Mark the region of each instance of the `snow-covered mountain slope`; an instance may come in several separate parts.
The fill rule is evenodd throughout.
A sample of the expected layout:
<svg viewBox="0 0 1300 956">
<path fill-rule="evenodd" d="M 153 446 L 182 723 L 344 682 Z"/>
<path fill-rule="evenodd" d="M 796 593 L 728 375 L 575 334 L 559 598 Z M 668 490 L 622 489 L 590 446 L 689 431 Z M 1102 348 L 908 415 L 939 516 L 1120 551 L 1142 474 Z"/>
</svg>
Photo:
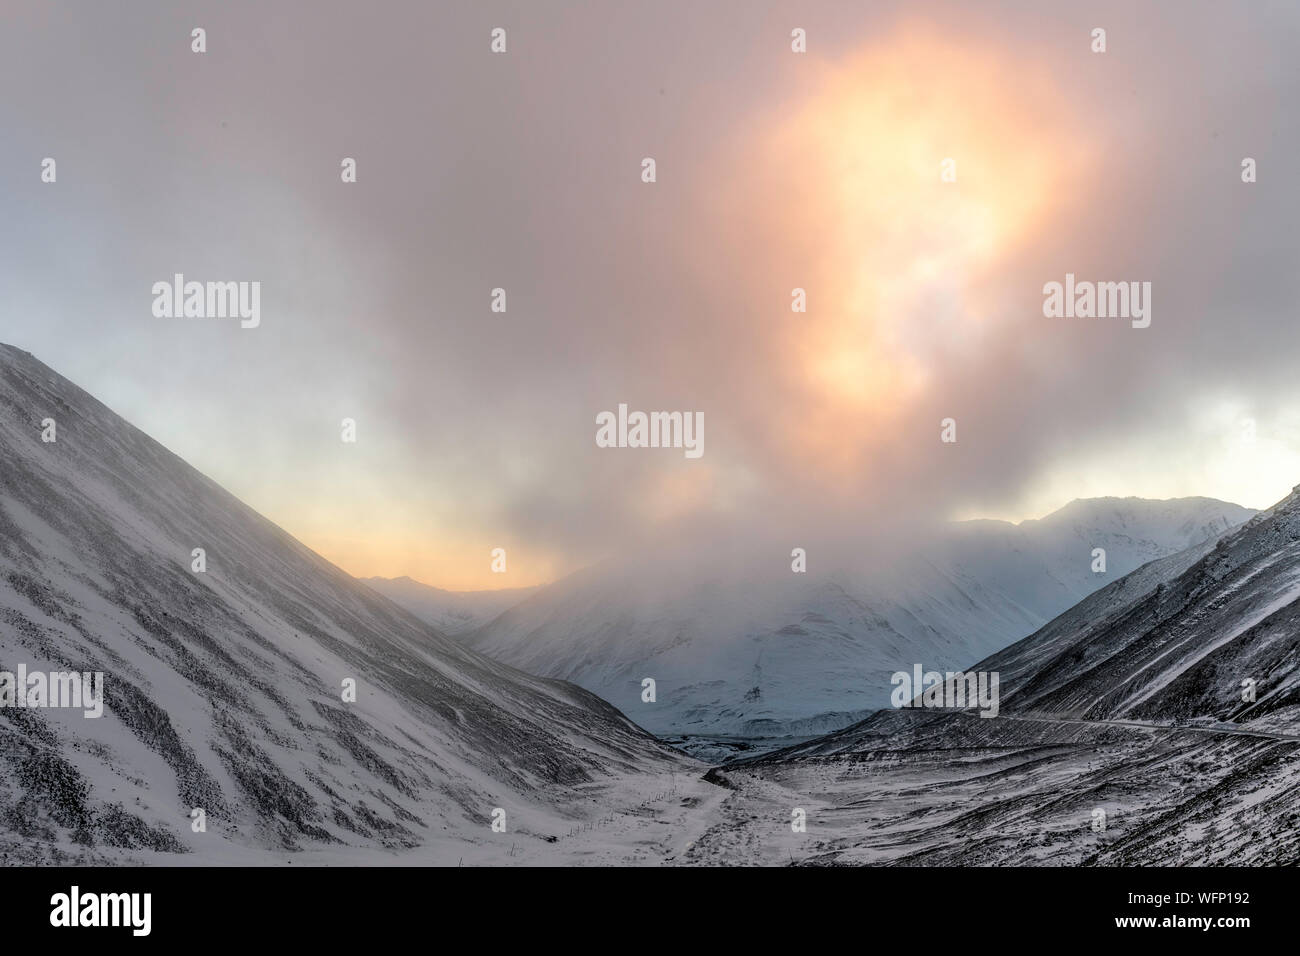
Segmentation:
<svg viewBox="0 0 1300 956">
<path fill-rule="evenodd" d="M 802 859 L 817 863 L 1152 865 L 1293 864 L 1300 860 L 1300 592 L 1300 488 L 1273 508 L 1219 539 L 1149 564 L 1090 596 L 1026 639 L 963 669 L 1000 675 L 1000 710 L 996 717 L 927 709 L 887 709 L 839 732 L 725 767 L 716 778 L 736 789 L 722 820 L 697 845 L 698 862 L 762 862 L 754 823 L 790 805 L 811 805 Z M 786 839 L 765 847 L 765 853 L 795 852 Z"/>
<path fill-rule="evenodd" d="M 77 709 L 0 707 L 0 849 L 6 860 L 119 860 L 123 854 L 188 851 L 204 861 L 327 846 L 344 860 L 401 849 L 426 862 L 443 862 L 495 842 L 543 845 L 598 806 L 626 780 L 687 766 L 603 701 L 573 685 L 527 675 L 464 648 L 325 561 L 84 392 L 24 352 L 0 345 L 0 670 L 103 672 L 105 712 L 95 719 Z M 42 442 L 43 419 L 56 420 L 56 442 Z M 494 809 L 505 810 L 506 833 L 490 830 Z M 197 807 L 206 814 L 206 832 L 195 832 L 190 816 Z M 191 570 L 195 548 L 206 552 L 206 571 Z M 343 700 L 346 679 L 356 681 L 356 702 Z"/>
<path fill-rule="evenodd" d="M 1195 497 L 1164 500 L 1108 497 L 1073 501 L 1044 518 L 1013 524 L 988 520 L 955 523 L 949 543 L 951 561 L 976 573 L 984 583 L 1006 595 L 1046 622 L 1099 588 L 1152 561 L 1217 537 L 1256 514 L 1253 510 L 1211 498 Z M 1106 551 L 1106 572 L 1094 572 L 1092 554 L 1095 547 Z"/>
<path fill-rule="evenodd" d="M 1300 857 L 1300 740 L 1214 730 L 1000 717 L 991 719 L 914 710 L 883 712 L 867 726 L 838 734 L 836 753 L 776 753 L 711 772 L 710 778 L 733 790 L 716 821 L 693 845 L 688 862 L 712 864 L 818 864 L 1126 866 L 1221 865 L 1296 865 Z M 791 807 L 806 809 L 806 833 L 791 834 Z"/>
<path fill-rule="evenodd" d="M 1082 601 L 1029 637 L 965 669 L 997 672 L 1002 682 L 998 717 L 924 709 L 882 710 L 850 728 L 716 770 L 713 778 L 734 789 L 720 820 L 695 843 L 693 862 L 764 862 L 791 856 L 809 864 L 1005 865 L 1293 865 L 1300 860 L 1300 587 L 1300 498 L 1299 491 L 1223 537 L 1146 565 Z M 807 806 L 807 840 L 793 842 L 773 825 L 790 806 Z"/>
<path fill-rule="evenodd" d="M 1107 609 L 1077 606 L 1036 634 L 981 663 L 979 669 L 1004 669 L 1009 693 L 1004 697 L 1011 712 L 1101 719 L 1224 721 L 1300 734 L 1300 491 L 1220 539 L 1186 568 L 1180 559 L 1157 565 L 1146 574 L 1116 584 Z"/>
<path fill-rule="evenodd" d="M 1108 498 L 1074 502 L 1044 519 L 1016 524 L 994 521 L 960 522 L 906 556 L 863 570 L 818 573 L 815 554 L 807 574 L 790 573 L 788 559 L 758 560 L 743 566 L 722 560 L 702 570 L 697 560 L 626 561 L 589 569 L 542 589 L 465 639 L 472 647 L 533 673 L 572 680 L 609 700 L 644 726 L 659 733 L 756 736 L 811 735 L 846 726 L 888 703 L 890 674 L 919 662 L 930 668 L 960 668 L 1025 636 L 1096 589 L 1147 562 L 1213 539 L 1254 512 L 1205 497 L 1159 501 Z M 656 702 L 642 701 L 642 681 L 656 680 Z M 1093 549 L 1106 550 L 1106 572 L 1093 572 Z"/>
<path fill-rule="evenodd" d="M 1199 732 L 1281 735 L 1300 739 L 1300 486 L 1288 497 L 1227 534 L 1146 565 L 1089 596 L 1028 637 L 960 670 L 999 674 L 999 718 L 1012 721 L 1126 725 L 1185 726 Z M 942 735 L 950 724 L 965 724 L 966 715 L 885 709 L 852 726 L 779 752 L 776 759 L 856 753 L 896 734 L 912 735 L 917 727 Z"/>
<path fill-rule="evenodd" d="M 481 627 L 509 608 L 514 606 L 536 591 L 536 587 L 497 589 L 477 591 L 450 591 L 424 584 L 406 576 L 396 578 L 371 577 L 359 579 L 365 584 L 406 609 L 423 621 L 449 636 L 456 636 Z"/>
</svg>

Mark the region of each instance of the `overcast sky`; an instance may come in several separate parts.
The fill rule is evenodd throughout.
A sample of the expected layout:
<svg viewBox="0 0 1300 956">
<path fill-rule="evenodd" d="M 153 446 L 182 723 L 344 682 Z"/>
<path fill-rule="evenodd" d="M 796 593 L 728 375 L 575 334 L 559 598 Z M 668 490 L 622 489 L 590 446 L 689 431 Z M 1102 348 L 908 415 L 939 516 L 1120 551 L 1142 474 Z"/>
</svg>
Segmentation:
<svg viewBox="0 0 1300 956">
<path fill-rule="evenodd" d="M 1208 495 L 1265 507 L 1300 481 L 1300 316 L 1297 309 L 1300 7 L 1293 3 L 557 3 L 59 3 L 7 0 L 0 12 L 0 340 L 29 350 L 343 568 L 461 588 L 533 584 L 640 543 L 663 527 L 775 526 L 867 539 L 884 519 L 1041 516 L 1075 497 Z M 152 286 L 180 271 L 187 279 L 261 282 L 261 324 L 154 317 Z M 618 407 L 704 412 L 706 453 L 595 447 L 596 414 Z M 1151 327 L 1137 330 L 1124 318 L 1044 318 L 1043 285 L 1069 273 L 1082 280 L 1151 282 Z M 491 548 L 507 548 L 508 574 L 489 573 Z M 957 420 L 957 443 L 940 442 L 940 420 Z M 807 289 L 808 312 L 791 312 L 792 288 Z M 341 182 L 342 158 L 357 159 L 357 183 Z M 340 441 L 342 418 L 357 420 L 357 443 Z M 191 53 L 192 28 L 206 29 L 207 53 Z M 506 29 L 507 53 L 490 51 L 492 28 Z M 792 29 L 806 30 L 807 54 L 791 52 Z M 493 288 L 506 289 L 507 312 L 489 310 Z M 642 158 L 656 159 L 657 182 L 642 183 Z M 57 182 L 41 182 L 43 158 L 57 160 Z M 1242 183 L 1243 158 L 1256 160 L 1258 182 Z M 1106 30 L 1106 53 L 1091 50 L 1097 27 Z M 955 160 L 956 182 L 940 179 L 945 158 Z"/>
</svg>

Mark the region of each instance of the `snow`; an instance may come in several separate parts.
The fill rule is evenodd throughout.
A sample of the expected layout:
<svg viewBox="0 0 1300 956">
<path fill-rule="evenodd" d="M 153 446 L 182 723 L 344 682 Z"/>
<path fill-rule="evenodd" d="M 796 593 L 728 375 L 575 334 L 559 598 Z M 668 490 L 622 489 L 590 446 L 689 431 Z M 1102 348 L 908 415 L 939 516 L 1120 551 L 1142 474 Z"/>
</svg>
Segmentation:
<svg viewBox="0 0 1300 956">
<path fill-rule="evenodd" d="M 1107 499 L 1076 501 L 1045 519 L 1015 525 L 994 521 L 963 522 L 909 554 L 851 571 L 798 574 L 761 565 L 701 567 L 693 560 L 623 561 L 589 569 L 543 589 L 465 638 L 469 645 L 530 672 L 571 680 L 606 698 L 653 732 L 706 742 L 709 737 L 777 738 L 828 732 L 853 723 L 889 703 L 890 675 L 918 663 L 935 670 L 958 670 L 1030 634 L 1093 591 L 1145 563 L 1214 537 L 1252 513 L 1209 498 L 1167 500 Z M 1107 574 L 1091 571 L 1093 547 L 1107 548 Z M 642 701 L 642 680 L 656 680 L 657 701 Z"/>
<path fill-rule="evenodd" d="M 506 835 L 521 845 L 538 844 L 598 812 L 618 812 L 644 798 L 648 779 L 688 774 L 700 766 L 654 740 L 604 702 L 574 686 L 530 676 L 468 650 L 320 558 L 77 388 L 20 351 L 0 346 L 0 669 L 97 670 L 105 674 L 107 711 L 98 721 L 67 711 L 0 708 L 0 847 L 9 861 L 111 861 L 166 853 L 203 861 L 285 858 L 321 850 L 327 859 L 354 860 L 427 850 L 426 860 L 493 856 Z M 41 443 L 39 421 L 50 414 L 58 419 L 58 441 Z M 507 811 L 507 834 L 493 834 L 488 823 L 497 806 Z M 205 809 L 207 830 L 195 833 L 189 823 L 194 807 Z M 194 547 L 207 550 L 206 572 L 190 570 Z M 344 678 L 358 682 L 355 703 L 342 699 Z"/>
<path fill-rule="evenodd" d="M 454 640 L 326 562 L 26 354 L 0 346 L 0 668 L 103 670 L 109 705 L 99 721 L 72 710 L 0 709 L 0 858 L 9 863 L 169 863 L 181 865 L 1067 865 L 1280 864 L 1300 860 L 1300 708 L 1292 703 L 1300 644 L 1300 501 L 1293 498 L 1218 538 L 1235 513 L 1211 502 L 1078 502 L 1027 528 L 986 521 L 956 529 L 945 547 L 877 574 L 757 579 L 743 567 L 703 581 L 686 570 L 647 593 L 636 565 L 598 569 L 529 596 L 489 625 Z M 920 710 L 867 713 L 873 680 L 915 660 L 1001 672 L 1004 704 L 998 719 Z M 713 771 L 648 736 L 628 718 L 710 728 L 818 733 L 861 716 L 860 722 L 769 753 L 717 732 L 707 746 L 745 756 Z M 627 715 L 575 685 L 528 675 L 472 649 L 515 634 L 532 641 L 519 654 L 610 686 Z M 1081 599 L 1039 628 L 1033 621 L 1092 580 L 1075 566 L 1083 544 L 1107 541 L 1112 572 L 1185 543 Z M 661 709 L 640 706 L 639 678 L 658 674 Z M 38 421 L 50 413 L 60 419 L 58 443 L 40 443 Z M 1241 675 L 1259 680 L 1255 704 L 1239 701 Z M 207 548 L 208 571 L 190 571 L 190 549 Z M 341 678 L 359 681 L 355 704 L 340 699 Z M 193 807 L 206 809 L 207 832 L 190 828 Z M 1091 812 L 1106 809 L 1108 829 L 1092 831 Z M 807 832 L 791 829 L 794 808 L 807 812 Z M 489 826 L 496 807 L 506 811 L 505 833 Z"/>
</svg>

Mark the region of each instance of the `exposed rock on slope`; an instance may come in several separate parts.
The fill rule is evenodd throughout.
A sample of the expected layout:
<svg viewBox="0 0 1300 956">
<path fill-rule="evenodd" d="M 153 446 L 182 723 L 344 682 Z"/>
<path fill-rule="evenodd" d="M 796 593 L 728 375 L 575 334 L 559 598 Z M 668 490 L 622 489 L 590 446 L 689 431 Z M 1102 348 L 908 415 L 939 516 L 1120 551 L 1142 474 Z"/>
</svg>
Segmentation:
<svg viewBox="0 0 1300 956">
<path fill-rule="evenodd" d="M 1294 864 L 1300 855 L 1300 496 L 1296 493 L 1219 540 L 1152 563 L 1099 591 L 1025 639 L 966 669 L 1001 674 L 1001 707 L 996 719 L 936 710 L 887 710 L 826 737 L 722 768 L 740 796 L 726 808 L 730 818 L 699 843 L 698 859 L 724 859 L 746 840 L 747 823 L 773 801 L 813 803 L 803 859 L 815 863 L 998 864 L 1011 863 L 1133 865 L 1218 864 Z"/>
<path fill-rule="evenodd" d="M 334 567 L 30 355 L 4 345 L 0 350 L 0 669 L 103 671 L 106 713 L 96 720 L 76 710 L 0 708 L 0 842 L 9 858 L 112 858 L 113 849 L 221 853 L 315 846 L 380 849 L 411 848 L 449 839 L 488 840 L 491 810 L 506 809 L 512 839 L 541 839 L 594 787 L 627 774 L 680 766 L 680 757 L 651 739 L 608 704 L 574 685 L 530 676 L 465 649 Z M 193 833 L 190 816 L 196 806 L 206 812 L 207 833 Z M 41 442 L 44 418 L 57 421 L 57 442 Z M 195 547 L 206 551 L 206 573 L 190 570 Z M 357 681 L 357 702 L 341 700 L 346 677 Z"/>
</svg>

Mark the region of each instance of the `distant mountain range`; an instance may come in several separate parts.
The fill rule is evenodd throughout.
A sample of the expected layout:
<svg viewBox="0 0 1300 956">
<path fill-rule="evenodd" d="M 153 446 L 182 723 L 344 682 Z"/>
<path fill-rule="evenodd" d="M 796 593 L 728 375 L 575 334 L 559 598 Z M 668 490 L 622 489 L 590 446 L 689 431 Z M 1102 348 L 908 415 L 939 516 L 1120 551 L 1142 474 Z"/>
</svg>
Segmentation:
<svg viewBox="0 0 1300 956">
<path fill-rule="evenodd" d="M 703 566 L 697 561 L 618 562 L 588 569 L 542 589 L 463 638 L 470 647 L 532 673 L 571 680 L 611 701 L 643 726 L 661 734 L 760 737 L 825 733 L 852 723 L 889 702 L 888 674 L 920 664 L 941 669 L 967 665 L 1029 634 L 1100 587 L 1146 563 L 1214 538 L 1255 512 L 1207 497 L 1166 500 L 1101 498 L 1075 501 L 1041 520 L 963 522 L 870 571 L 790 572 L 787 558 L 771 562 L 778 572 Z M 643 679 L 656 681 L 657 701 L 642 702 Z M 1105 572 L 1094 571 L 1095 548 L 1105 549 Z"/>
<path fill-rule="evenodd" d="M 754 574 L 751 568 L 628 562 L 598 567 L 540 590 L 492 618 L 515 594 L 478 595 L 459 609 L 487 623 L 454 639 L 333 566 L 28 354 L 0 345 L 0 863 L 40 863 L 285 862 L 291 853 L 317 863 L 1040 864 L 1056 865 L 1293 864 L 1300 860 L 1300 491 L 1259 515 L 1211 499 L 1080 501 L 1036 523 L 967 522 L 873 572 Z M 635 719 L 692 732 L 829 733 L 710 770 L 649 736 L 611 704 L 569 682 L 529 675 L 477 652 L 478 647 L 608 688 Z M 924 668 L 998 673 L 999 713 L 888 707 L 891 671 Z M 102 673 L 103 716 L 47 705 L 55 684 L 17 704 L 16 675 Z M 658 679 L 658 701 L 640 701 L 640 677 Z M 1107 573 L 1092 572 L 1094 548 L 1107 549 Z M 393 582 L 395 590 L 429 599 L 423 586 Z M 806 831 L 791 828 L 792 807 L 806 816 Z M 885 708 L 854 720 L 856 706 Z"/>
<path fill-rule="evenodd" d="M 446 635 L 454 637 L 479 628 L 535 592 L 537 587 L 498 589 L 474 591 L 450 591 L 424 584 L 406 576 L 395 578 L 371 577 L 358 580 L 389 598 Z"/>
<path fill-rule="evenodd" d="M 1000 673 L 1001 713 L 995 718 L 923 709 L 889 709 L 834 734 L 722 768 L 712 778 L 735 789 L 722 821 L 697 846 L 699 861 L 757 863 L 751 822 L 793 800 L 817 800 L 801 848 L 807 863 L 1146 865 L 1294 864 L 1300 860 L 1300 492 L 1296 492 L 1236 530 L 1145 566 L 1098 591 L 1030 636 L 963 670 Z M 764 852 L 779 861 L 789 841 L 770 841 Z"/>
</svg>

